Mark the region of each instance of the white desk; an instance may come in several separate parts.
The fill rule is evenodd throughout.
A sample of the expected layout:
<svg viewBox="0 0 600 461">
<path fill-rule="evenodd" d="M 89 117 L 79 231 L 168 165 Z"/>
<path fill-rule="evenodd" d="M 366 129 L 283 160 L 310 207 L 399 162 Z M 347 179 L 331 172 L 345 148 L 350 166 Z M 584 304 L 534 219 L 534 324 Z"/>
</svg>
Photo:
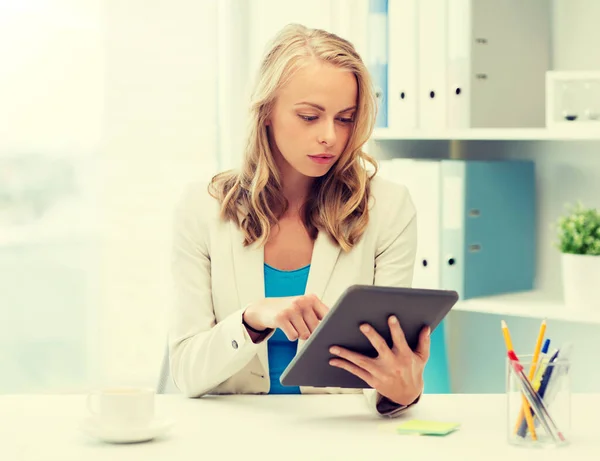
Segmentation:
<svg viewBox="0 0 600 461">
<path fill-rule="evenodd" d="M 393 429 L 402 420 L 382 418 L 369 412 L 362 395 L 244 396 L 210 396 L 199 399 L 187 399 L 179 395 L 158 395 L 156 404 L 157 414 L 174 419 L 177 423 L 167 436 L 140 444 L 118 445 L 105 444 L 92 439 L 80 432 L 78 425 L 85 416 L 85 397 L 81 395 L 65 396 L 39 395 L 0 396 L 0 461 L 73 461 L 236 460 L 407 460 L 469 460 L 486 461 L 492 459 L 511 461 L 530 459 L 549 460 L 600 460 L 600 437 L 597 420 L 600 410 L 600 395 L 573 395 L 573 433 L 570 446 L 540 451 L 509 446 L 505 440 L 505 397 L 501 395 L 428 395 L 404 417 L 455 421 L 463 423 L 460 430 L 446 437 L 420 437 L 395 434 Z"/>
</svg>

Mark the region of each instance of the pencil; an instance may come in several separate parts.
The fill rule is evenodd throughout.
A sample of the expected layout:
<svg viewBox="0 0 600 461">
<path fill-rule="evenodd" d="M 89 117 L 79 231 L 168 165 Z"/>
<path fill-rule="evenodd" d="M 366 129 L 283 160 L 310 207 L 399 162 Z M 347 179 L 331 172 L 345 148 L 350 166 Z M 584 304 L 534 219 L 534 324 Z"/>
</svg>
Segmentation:
<svg viewBox="0 0 600 461">
<path fill-rule="evenodd" d="M 536 433 L 532 415 L 525 395 L 522 393 L 522 404 L 518 419 L 519 423 L 516 428 L 515 433 L 517 432 L 520 425 L 520 421 L 522 420 L 523 414 L 525 414 L 525 418 L 533 440 L 537 440 L 537 435 Z M 501 326 L 507 351 L 514 351 L 514 350 L 509 330 L 506 322 L 503 319 L 501 322 Z M 527 412 L 523 411 L 526 406 L 527 408 Z"/>
<path fill-rule="evenodd" d="M 507 324 L 503 319 L 501 323 L 502 330 L 507 350 L 510 351 L 510 350 L 514 350 L 510 335 Z"/>
<path fill-rule="evenodd" d="M 541 324 L 536 344 L 532 361 L 530 368 L 528 377 L 530 381 L 534 378 L 536 368 L 543 342 L 546 329 L 546 319 L 544 319 Z"/>
<path fill-rule="evenodd" d="M 530 382 L 532 382 L 535 375 L 536 368 L 543 342 L 547 324 L 546 323 L 546 319 L 544 319 L 541 324 L 536 343 L 533 356 L 528 375 Z M 521 409 L 515 428 L 515 433 L 517 433 L 521 424 L 524 412 L 527 419 L 528 414 L 531 418 L 531 411 L 528 403 L 525 401 Z"/>
</svg>

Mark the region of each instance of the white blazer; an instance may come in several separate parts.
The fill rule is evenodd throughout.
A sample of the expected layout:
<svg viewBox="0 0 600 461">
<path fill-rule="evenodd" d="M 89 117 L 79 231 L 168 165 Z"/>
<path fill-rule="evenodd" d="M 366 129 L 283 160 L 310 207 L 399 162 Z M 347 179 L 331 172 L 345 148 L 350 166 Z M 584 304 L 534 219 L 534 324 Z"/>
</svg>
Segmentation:
<svg viewBox="0 0 600 461">
<path fill-rule="evenodd" d="M 264 249 L 255 245 L 244 247 L 242 234 L 235 224 L 219 219 L 219 203 L 208 193 L 206 183 L 197 182 L 186 186 L 175 212 L 172 269 L 174 285 L 174 304 L 170 312 L 169 341 L 170 372 L 175 386 L 188 397 L 198 397 L 208 394 L 267 394 L 270 388 L 267 338 L 257 344 L 253 343 L 242 323 L 242 313 L 247 305 L 264 297 Z M 411 287 L 417 239 L 416 211 L 407 188 L 375 176 L 371 188 L 369 223 L 361 239 L 350 252 L 345 253 L 321 231 L 314 245 L 306 292 L 315 294 L 331 308 L 348 286 L 355 284 L 369 284 L 400 287 Z M 374 390 L 300 387 L 301 393 L 364 393 L 370 409 L 381 415 L 396 416 L 408 407 L 377 408 L 381 395 Z M 298 351 L 303 347 L 305 341 L 298 339 Z"/>
</svg>

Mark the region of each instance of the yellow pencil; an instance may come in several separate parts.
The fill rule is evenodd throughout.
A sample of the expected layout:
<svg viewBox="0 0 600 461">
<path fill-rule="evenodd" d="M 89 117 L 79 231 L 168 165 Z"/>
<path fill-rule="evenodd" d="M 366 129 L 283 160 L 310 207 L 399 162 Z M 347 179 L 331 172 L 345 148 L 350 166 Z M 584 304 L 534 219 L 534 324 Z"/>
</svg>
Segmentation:
<svg viewBox="0 0 600 461">
<path fill-rule="evenodd" d="M 528 379 L 532 382 L 535 375 L 536 369 L 547 325 L 545 318 L 541 324 L 536 343 L 532 360 L 529 371 Z M 524 400 L 524 404 L 522 406 L 515 429 L 515 433 L 517 433 L 520 426 L 523 416 L 524 411 L 525 413 L 526 420 L 528 415 L 531 416 L 531 410 L 526 400 Z"/>
<path fill-rule="evenodd" d="M 511 339 L 507 324 L 503 319 L 501 322 L 502 330 L 504 337 L 504 338 L 506 345 L 507 351 L 514 351 L 513 345 Z"/>
<path fill-rule="evenodd" d="M 525 418 L 533 440 L 537 440 L 537 435 L 536 433 L 532 415 L 525 396 L 526 395 L 522 394 L 522 401 L 523 401 L 520 414 L 518 419 L 520 422 L 525 413 Z M 501 322 L 501 326 L 507 350 L 510 351 L 514 351 L 513 345 L 508 327 L 505 321 L 503 319 Z M 527 406 L 527 412 L 524 411 L 525 405 Z"/>
<path fill-rule="evenodd" d="M 542 346 L 546 329 L 547 324 L 545 318 L 541 324 L 536 344 L 532 361 L 530 368 L 528 377 L 530 381 L 533 380 L 534 376 Z"/>
</svg>

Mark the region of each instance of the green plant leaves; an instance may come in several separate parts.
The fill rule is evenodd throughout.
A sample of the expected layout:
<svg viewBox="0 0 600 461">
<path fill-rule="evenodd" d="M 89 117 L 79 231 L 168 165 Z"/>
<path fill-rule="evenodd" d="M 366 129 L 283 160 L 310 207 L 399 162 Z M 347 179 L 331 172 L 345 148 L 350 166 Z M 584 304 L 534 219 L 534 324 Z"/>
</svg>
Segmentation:
<svg viewBox="0 0 600 461">
<path fill-rule="evenodd" d="M 557 224 L 557 228 L 559 240 L 557 246 L 561 252 L 566 253 L 586 255 L 600 255 L 600 212 L 593 208 L 584 208 L 580 202 L 575 206 L 570 208 L 569 214 L 560 218 Z"/>
</svg>

